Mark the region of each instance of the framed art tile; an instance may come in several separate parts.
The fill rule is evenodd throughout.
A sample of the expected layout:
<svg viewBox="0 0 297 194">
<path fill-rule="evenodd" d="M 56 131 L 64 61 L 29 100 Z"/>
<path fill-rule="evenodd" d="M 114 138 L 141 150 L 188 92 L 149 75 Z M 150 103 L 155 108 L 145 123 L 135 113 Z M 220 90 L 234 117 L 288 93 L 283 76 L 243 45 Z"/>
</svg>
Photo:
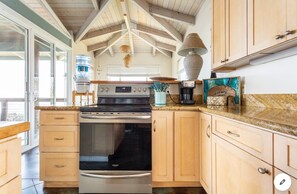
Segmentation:
<svg viewBox="0 0 297 194">
<path fill-rule="evenodd" d="M 229 96 L 233 96 L 234 98 L 235 104 L 241 104 L 241 90 L 240 77 L 225 77 L 227 78 L 223 78 L 205 79 L 203 81 L 203 103 L 206 104 L 207 102 L 207 96 L 224 96 L 228 97 Z"/>
</svg>

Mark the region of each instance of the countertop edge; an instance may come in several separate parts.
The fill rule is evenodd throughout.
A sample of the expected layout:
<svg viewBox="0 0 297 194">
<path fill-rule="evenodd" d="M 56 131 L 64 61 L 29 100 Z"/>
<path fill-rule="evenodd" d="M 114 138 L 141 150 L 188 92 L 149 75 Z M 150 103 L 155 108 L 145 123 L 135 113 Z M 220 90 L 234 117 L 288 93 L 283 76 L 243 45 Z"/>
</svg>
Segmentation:
<svg viewBox="0 0 297 194">
<path fill-rule="evenodd" d="M 0 128 L 0 140 L 5 138 L 13 136 L 18 134 L 29 130 L 30 128 L 30 124 L 29 122 L 25 122 L 15 123 L 9 124 L 7 121 L 8 125 L 2 126 Z"/>
</svg>

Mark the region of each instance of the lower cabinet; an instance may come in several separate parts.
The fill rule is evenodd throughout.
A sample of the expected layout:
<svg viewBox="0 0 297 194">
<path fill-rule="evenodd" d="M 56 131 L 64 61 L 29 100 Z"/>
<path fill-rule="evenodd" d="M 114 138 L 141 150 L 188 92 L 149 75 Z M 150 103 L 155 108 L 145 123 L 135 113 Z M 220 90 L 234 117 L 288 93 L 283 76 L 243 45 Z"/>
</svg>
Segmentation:
<svg viewBox="0 0 297 194">
<path fill-rule="evenodd" d="M 274 193 L 275 194 L 297 194 L 297 179 L 289 175 L 291 179 L 291 184 L 290 188 L 286 191 L 280 191 L 275 188 Z M 276 176 L 281 173 L 285 173 L 286 174 L 285 172 L 278 170 L 280 169 L 275 168 L 274 173 L 275 171 L 275 176 Z"/>
<path fill-rule="evenodd" d="M 154 187 L 177 186 L 200 186 L 199 182 L 200 178 L 199 166 L 199 124 L 198 113 L 189 111 L 152 111 L 152 118 L 153 126 L 152 133 L 152 179 Z"/>
<path fill-rule="evenodd" d="M 273 170 L 272 166 L 248 153 L 228 142 L 213 134 L 212 139 L 212 168 L 213 187 L 212 194 L 236 194 L 238 193 L 243 194 L 273 194 Z"/>
<path fill-rule="evenodd" d="M 199 144 L 200 150 L 200 182 L 206 192 L 210 194 L 212 185 L 211 184 L 211 132 L 211 119 L 212 121 L 211 115 L 203 113 L 199 113 L 199 132 L 200 132 L 199 136 L 200 140 L 199 139 L 200 146 Z"/>
</svg>

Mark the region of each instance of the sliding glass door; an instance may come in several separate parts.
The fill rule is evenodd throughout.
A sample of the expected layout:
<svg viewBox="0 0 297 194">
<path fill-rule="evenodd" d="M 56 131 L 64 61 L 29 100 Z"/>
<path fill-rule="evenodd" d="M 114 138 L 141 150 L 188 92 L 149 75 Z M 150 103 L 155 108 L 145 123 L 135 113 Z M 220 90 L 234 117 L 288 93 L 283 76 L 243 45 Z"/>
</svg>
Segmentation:
<svg viewBox="0 0 297 194">
<path fill-rule="evenodd" d="M 27 30 L 17 25 L 13 22 L 5 18 L 0 15 L 0 83 L 0 109 L 1 121 L 29 121 L 28 108 L 28 76 L 27 53 Z M 25 146 L 29 144 L 28 133 L 21 134 L 22 140 L 22 144 Z"/>
</svg>

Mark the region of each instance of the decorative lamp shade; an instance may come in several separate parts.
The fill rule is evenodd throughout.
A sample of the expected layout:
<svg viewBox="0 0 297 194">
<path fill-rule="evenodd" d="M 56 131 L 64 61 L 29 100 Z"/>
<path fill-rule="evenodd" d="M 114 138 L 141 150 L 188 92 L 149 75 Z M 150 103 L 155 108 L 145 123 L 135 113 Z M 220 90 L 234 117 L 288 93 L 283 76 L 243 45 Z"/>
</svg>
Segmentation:
<svg viewBox="0 0 297 194">
<path fill-rule="evenodd" d="M 178 55 L 183 56 L 187 56 L 189 53 L 191 51 L 197 54 L 202 55 L 207 53 L 207 50 L 204 44 L 197 33 L 190 33 L 185 39 L 181 47 L 178 52 Z"/>
</svg>

